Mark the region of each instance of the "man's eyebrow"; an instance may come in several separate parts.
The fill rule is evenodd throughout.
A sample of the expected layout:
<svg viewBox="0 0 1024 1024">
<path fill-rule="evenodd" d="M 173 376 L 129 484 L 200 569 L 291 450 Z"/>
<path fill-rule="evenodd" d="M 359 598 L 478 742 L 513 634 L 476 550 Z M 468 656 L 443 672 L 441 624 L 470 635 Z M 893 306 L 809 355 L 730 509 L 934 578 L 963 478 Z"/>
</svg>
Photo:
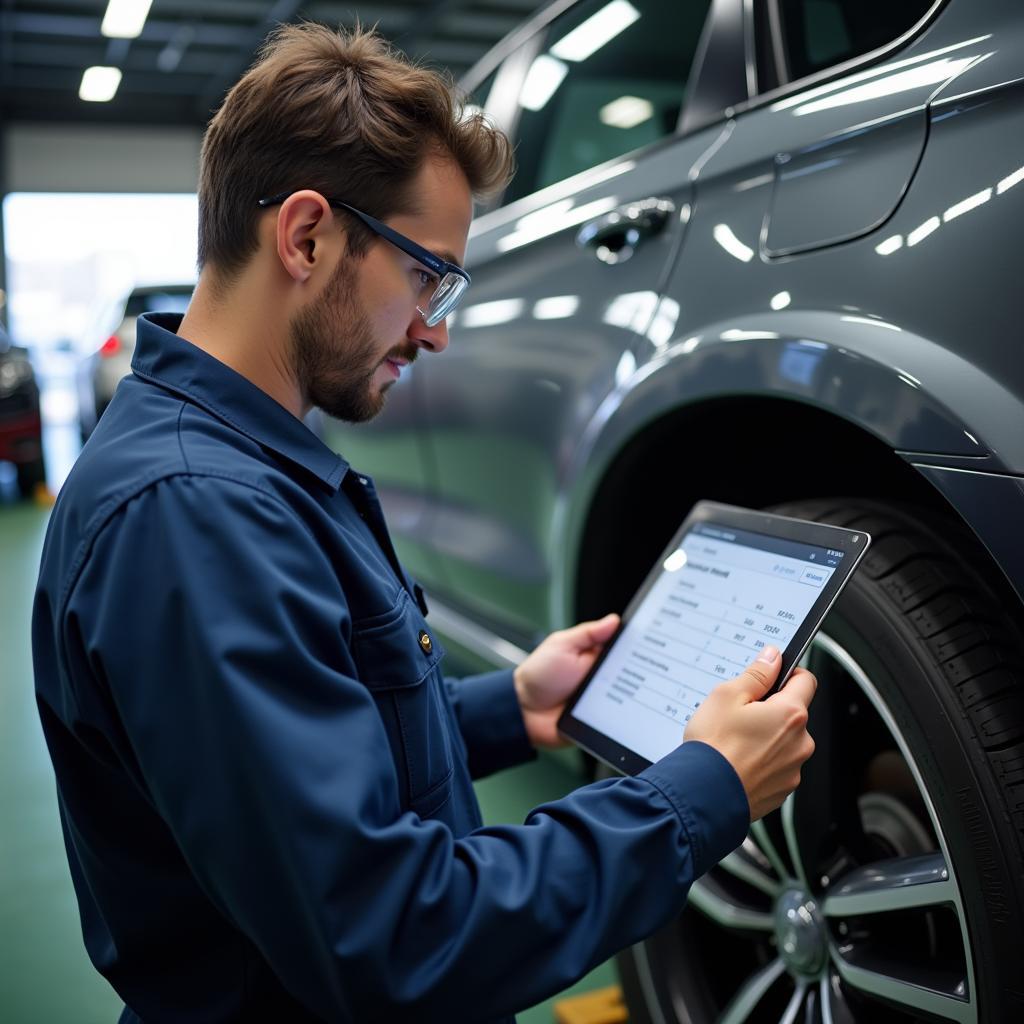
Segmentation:
<svg viewBox="0 0 1024 1024">
<path fill-rule="evenodd" d="M 449 251 L 440 251 L 436 253 L 442 259 L 451 264 L 461 267 L 461 264 L 454 254 Z"/>
</svg>

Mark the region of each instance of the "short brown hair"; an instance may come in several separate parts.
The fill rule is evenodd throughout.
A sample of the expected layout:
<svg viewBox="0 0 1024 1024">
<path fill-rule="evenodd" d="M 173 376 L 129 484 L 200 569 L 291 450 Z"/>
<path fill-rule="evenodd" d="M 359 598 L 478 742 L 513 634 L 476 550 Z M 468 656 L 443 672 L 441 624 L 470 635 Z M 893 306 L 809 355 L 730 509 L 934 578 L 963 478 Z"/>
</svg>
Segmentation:
<svg viewBox="0 0 1024 1024">
<path fill-rule="evenodd" d="M 202 148 L 199 190 L 199 267 L 214 266 L 223 284 L 235 276 L 257 250 L 258 199 L 303 187 L 343 200 L 380 219 L 415 208 L 408 188 L 430 150 L 446 153 L 463 172 L 475 197 L 499 192 L 511 177 L 512 159 L 509 139 L 480 113 L 468 114 L 450 76 L 412 64 L 371 30 L 336 31 L 322 25 L 307 23 L 281 26 L 267 39 L 256 62 L 231 90 L 208 126 Z M 364 251 L 371 235 L 356 218 L 347 218 L 348 248 L 357 256 Z"/>
</svg>

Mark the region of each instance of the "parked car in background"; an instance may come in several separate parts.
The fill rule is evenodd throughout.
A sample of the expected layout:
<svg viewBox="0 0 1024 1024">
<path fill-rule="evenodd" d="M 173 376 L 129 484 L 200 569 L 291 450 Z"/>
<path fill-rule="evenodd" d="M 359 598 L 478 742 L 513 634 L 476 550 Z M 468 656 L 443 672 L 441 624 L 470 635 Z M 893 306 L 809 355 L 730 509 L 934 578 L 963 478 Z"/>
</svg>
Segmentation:
<svg viewBox="0 0 1024 1024">
<path fill-rule="evenodd" d="M 5 330 L 0 325 L 0 461 L 12 463 L 16 469 L 18 490 L 23 497 L 31 497 L 39 485 L 46 483 L 46 475 L 42 439 L 39 391 L 35 375 L 26 350 L 13 345 Z"/>
<path fill-rule="evenodd" d="M 809 655 L 821 683 L 811 714 L 817 749 L 794 796 L 694 887 L 682 917 L 619 959 L 633 1022 L 752 1022 L 1006 1022 L 1024 1019 L 1019 957 L 1024 941 L 1024 382 L 1018 252 L 1024 216 L 1024 7 L 1001 0 L 579 0 L 559 0 L 506 40 L 468 76 L 466 88 L 515 138 L 520 171 L 505 195 L 475 220 L 466 262 L 474 280 L 443 358 L 420 358 L 393 387 L 385 414 L 365 428 L 326 422 L 325 435 L 356 467 L 375 475 L 403 560 L 429 590 L 433 624 L 464 662 L 512 664 L 551 628 L 623 607 L 689 508 L 703 497 L 867 529 L 875 543 Z"/>
<path fill-rule="evenodd" d="M 114 305 L 113 316 L 104 315 L 105 326 L 113 321 L 113 329 L 100 346 L 79 364 L 77 383 L 81 435 L 83 441 L 90 435 L 101 415 L 109 403 L 120 380 L 130 372 L 136 337 L 136 318 L 144 312 L 185 312 L 194 289 L 194 284 L 183 284 L 137 286 L 123 299 Z"/>
</svg>

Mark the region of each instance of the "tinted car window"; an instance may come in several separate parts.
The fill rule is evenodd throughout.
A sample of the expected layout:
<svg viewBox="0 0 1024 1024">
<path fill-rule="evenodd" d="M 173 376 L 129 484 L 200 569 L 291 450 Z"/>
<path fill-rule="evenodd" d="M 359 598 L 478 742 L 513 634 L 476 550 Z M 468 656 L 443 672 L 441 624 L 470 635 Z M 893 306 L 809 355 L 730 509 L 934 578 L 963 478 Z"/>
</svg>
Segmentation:
<svg viewBox="0 0 1024 1024">
<path fill-rule="evenodd" d="M 520 94 L 521 116 L 517 133 L 517 173 L 505 201 L 521 196 L 661 138 L 675 131 L 685 96 L 688 77 L 710 1 L 671 3 L 654 0 L 590 0 L 577 5 L 551 24 L 544 47 L 528 71 Z"/>
<path fill-rule="evenodd" d="M 790 80 L 796 80 L 878 48 L 895 39 L 919 21 L 933 4 L 933 0 L 799 0 L 778 0 L 780 26 L 784 40 Z"/>
</svg>

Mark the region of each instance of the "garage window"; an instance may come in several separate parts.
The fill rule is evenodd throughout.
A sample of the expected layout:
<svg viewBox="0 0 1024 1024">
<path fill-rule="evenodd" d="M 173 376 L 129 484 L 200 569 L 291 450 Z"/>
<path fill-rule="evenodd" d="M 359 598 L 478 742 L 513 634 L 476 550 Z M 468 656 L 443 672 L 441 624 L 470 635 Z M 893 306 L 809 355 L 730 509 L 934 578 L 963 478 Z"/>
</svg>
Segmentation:
<svg viewBox="0 0 1024 1024">
<path fill-rule="evenodd" d="M 693 59 L 710 2 L 665 3 L 661 0 L 587 0 L 553 21 L 542 49 L 527 72 L 518 98 L 521 109 L 517 139 L 518 172 L 506 196 L 506 201 L 525 195 L 617 156 L 654 142 L 676 131 Z"/>
</svg>

